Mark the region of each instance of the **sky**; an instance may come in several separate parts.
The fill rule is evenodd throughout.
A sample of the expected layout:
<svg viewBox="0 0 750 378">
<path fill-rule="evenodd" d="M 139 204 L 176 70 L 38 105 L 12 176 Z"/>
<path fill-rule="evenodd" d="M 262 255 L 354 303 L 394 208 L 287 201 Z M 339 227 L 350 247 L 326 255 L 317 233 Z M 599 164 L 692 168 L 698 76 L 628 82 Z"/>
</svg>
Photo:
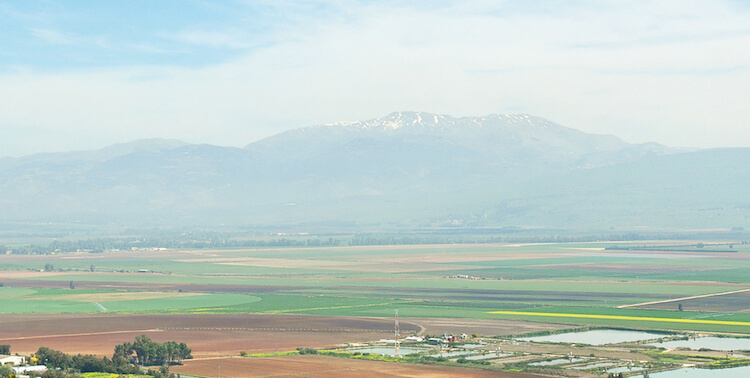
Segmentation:
<svg viewBox="0 0 750 378">
<path fill-rule="evenodd" d="M 36 153 L 92 149 L 143 138 L 172 138 L 188 142 L 240 147 L 288 129 L 318 124 L 379 118 L 395 111 L 422 111 L 459 117 L 493 114 L 531 114 L 589 133 L 612 134 L 632 143 L 655 141 L 669 146 L 708 147 L 750 147 L 750 0 L 573 1 L 545 0 L 434 0 L 428 1 L 288 0 L 132 0 L 128 1 L 72 0 L 1 1 L 0 7 L 0 156 L 22 156 Z"/>
</svg>

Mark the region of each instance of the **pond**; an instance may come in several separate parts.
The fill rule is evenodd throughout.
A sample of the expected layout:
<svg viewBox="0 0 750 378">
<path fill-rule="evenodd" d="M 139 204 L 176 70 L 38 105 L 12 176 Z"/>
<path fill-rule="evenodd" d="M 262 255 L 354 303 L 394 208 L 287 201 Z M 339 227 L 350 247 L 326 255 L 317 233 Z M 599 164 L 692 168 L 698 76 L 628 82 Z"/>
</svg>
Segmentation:
<svg viewBox="0 0 750 378">
<path fill-rule="evenodd" d="M 569 369 L 580 370 L 588 370 L 601 368 L 606 367 L 614 366 L 616 364 L 613 362 L 604 362 L 600 363 L 592 364 L 584 366 L 572 367 Z"/>
<path fill-rule="evenodd" d="M 461 345 L 456 346 L 458 347 L 467 349 L 471 349 L 485 347 L 488 345 L 486 344 L 465 344 Z"/>
<path fill-rule="evenodd" d="M 386 347 L 376 347 L 374 348 L 365 348 L 361 349 L 349 350 L 349 352 L 353 352 L 366 353 L 381 355 L 394 356 L 395 352 L 393 347 L 388 348 Z M 402 356 L 405 355 L 418 353 L 422 350 L 417 349 L 405 348 L 401 348 L 400 353 Z"/>
<path fill-rule="evenodd" d="M 651 343 L 648 345 L 670 349 L 683 347 L 684 348 L 689 348 L 693 350 L 698 350 L 702 348 L 719 351 L 750 350 L 750 338 L 731 338 L 709 337 L 702 337 L 694 339 L 686 340 L 667 341 L 660 343 Z"/>
<path fill-rule="evenodd" d="M 428 356 L 431 357 L 436 357 L 434 358 L 441 357 L 453 357 L 470 355 L 475 354 L 475 351 L 454 351 L 452 352 L 441 352 L 436 354 L 432 354 Z"/>
<path fill-rule="evenodd" d="M 530 363 L 527 365 L 532 366 L 549 366 L 565 364 L 570 363 L 574 363 L 584 361 L 583 359 L 577 358 L 570 359 L 564 358 L 566 359 L 557 359 L 549 361 L 545 361 Z"/>
<path fill-rule="evenodd" d="M 674 378 L 678 377 L 683 378 L 727 378 L 746 377 L 750 376 L 750 366 L 745 366 L 745 367 L 721 369 L 706 369 L 688 368 L 656 373 L 649 373 L 649 378 Z M 640 375 L 636 378 L 641 378 L 644 376 Z"/>
<path fill-rule="evenodd" d="M 607 373 L 611 373 L 615 374 L 628 372 L 632 372 L 645 370 L 647 369 L 643 367 L 639 367 L 635 366 L 631 367 L 623 366 L 625 367 L 620 367 L 616 368 L 608 369 Z"/>
<path fill-rule="evenodd" d="M 493 353 L 487 353 L 489 354 L 481 355 L 477 355 L 466 357 L 465 356 L 466 360 L 476 360 L 493 359 L 505 357 L 509 356 L 512 354 L 504 353 L 499 353 L 501 354 Z"/>
<path fill-rule="evenodd" d="M 661 334 L 638 331 L 618 330 L 606 329 L 604 330 L 596 330 L 581 332 L 574 332 L 535 337 L 521 338 L 517 339 L 523 341 L 542 342 L 565 343 L 570 343 L 594 345 L 614 344 L 626 342 L 631 342 L 649 340 L 665 337 L 665 335 Z"/>
</svg>

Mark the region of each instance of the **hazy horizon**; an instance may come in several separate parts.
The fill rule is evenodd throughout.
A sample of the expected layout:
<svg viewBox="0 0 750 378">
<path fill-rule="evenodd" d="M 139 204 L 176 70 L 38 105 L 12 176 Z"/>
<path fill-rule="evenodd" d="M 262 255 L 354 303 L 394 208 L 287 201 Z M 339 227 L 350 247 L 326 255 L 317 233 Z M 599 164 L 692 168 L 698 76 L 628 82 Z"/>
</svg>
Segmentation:
<svg viewBox="0 0 750 378">
<path fill-rule="evenodd" d="M 328 126 L 342 124 L 350 124 L 356 122 L 376 121 L 387 117 L 388 115 L 383 116 L 371 119 L 363 120 L 345 120 L 320 124 L 301 126 L 279 131 L 280 132 L 262 138 L 244 143 L 241 141 L 235 141 L 235 143 L 223 144 L 208 143 L 201 141 L 191 141 L 177 137 L 137 137 L 134 139 L 118 141 L 109 144 L 87 148 L 67 150 L 59 150 L 39 151 L 26 155 L 13 156 L 0 154 L 0 158 L 21 158 L 41 154 L 50 154 L 75 152 L 94 151 L 120 145 L 126 145 L 134 143 L 158 140 L 179 142 L 191 145 L 208 145 L 220 147 L 239 148 L 244 148 L 252 144 L 288 131 L 303 129 L 308 127 L 323 126 Z M 441 116 L 458 119 L 463 118 L 484 117 L 498 114 L 491 114 L 471 116 L 454 117 L 446 114 L 434 114 Z M 648 141 L 640 143 L 632 143 L 625 140 L 616 135 L 610 134 L 590 134 L 590 135 L 613 136 L 627 143 L 634 144 L 658 143 L 653 141 Z M 661 144 L 664 146 L 687 150 L 700 149 L 690 146 L 673 146 Z M 426 113 L 428 112 L 410 111 L 403 111 L 403 113 Z M 527 115 L 535 117 L 533 114 L 501 114 L 504 115 Z M 580 131 L 574 127 L 570 127 L 566 125 L 559 125 L 567 128 Z M 553 119 L 548 121 L 556 123 Z M 536 117 L 539 118 L 546 119 L 545 117 Z M 392 112 L 391 114 L 402 112 Z"/>
</svg>

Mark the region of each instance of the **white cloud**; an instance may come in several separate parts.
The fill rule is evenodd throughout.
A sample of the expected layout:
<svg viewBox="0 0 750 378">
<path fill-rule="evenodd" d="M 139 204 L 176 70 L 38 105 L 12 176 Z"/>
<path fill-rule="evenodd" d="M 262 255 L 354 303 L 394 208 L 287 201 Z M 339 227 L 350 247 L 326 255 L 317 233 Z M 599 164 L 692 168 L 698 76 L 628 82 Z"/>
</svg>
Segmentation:
<svg viewBox="0 0 750 378">
<path fill-rule="evenodd" d="M 427 10 L 376 3 L 347 8 L 326 19 L 295 17 L 295 26 L 285 25 L 264 39 L 275 44 L 250 50 L 245 56 L 220 64 L 194 69 L 148 66 L 57 73 L 19 72 L 0 74 L 0 124 L 51 130 L 64 129 L 70 140 L 54 139 L 64 149 L 98 146 L 145 137 L 165 137 L 225 145 L 242 145 L 284 129 L 322 123 L 378 117 L 396 110 L 420 110 L 459 116 L 509 112 L 531 113 L 589 132 L 616 134 L 632 142 L 654 140 L 671 145 L 714 146 L 750 146 L 750 115 L 744 110 L 750 89 L 750 16 L 726 3 L 709 1 L 649 2 L 596 2 L 568 6 L 543 2 L 530 12 L 517 2 L 480 2 L 468 5 L 449 4 Z M 241 49 L 257 43 L 256 36 L 244 37 L 242 29 L 186 33 L 179 37 L 186 43 Z M 19 147 L 16 154 L 39 149 L 39 145 Z"/>
<path fill-rule="evenodd" d="M 245 49 L 252 47 L 253 45 L 248 39 L 247 34 L 236 30 L 220 31 L 190 30 L 172 34 L 165 34 L 165 38 L 192 45 L 214 48 Z"/>
<path fill-rule="evenodd" d="M 75 38 L 65 35 L 57 30 L 45 29 L 39 29 L 33 28 L 29 30 L 33 36 L 42 40 L 47 43 L 59 45 L 69 45 L 75 43 Z"/>
</svg>

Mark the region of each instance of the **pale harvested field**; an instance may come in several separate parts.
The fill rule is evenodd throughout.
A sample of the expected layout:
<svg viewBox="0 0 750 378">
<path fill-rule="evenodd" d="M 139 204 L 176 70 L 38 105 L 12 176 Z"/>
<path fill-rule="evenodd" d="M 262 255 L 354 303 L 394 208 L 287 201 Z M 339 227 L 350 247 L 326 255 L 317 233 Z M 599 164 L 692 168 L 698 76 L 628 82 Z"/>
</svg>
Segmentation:
<svg viewBox="0 0 750 378">
<path fill-rule="evenodd" d="M 422 328 L 422 334 L 437 335 L 442 335 L 443 333 L 454 334 L 458 334 L 465 333 L 469 335 L 476 333 L 481 336 L 494 336 L 509 335 L 547 330 L 555 330 L 559 329 L 570 328 L 570 325 L 564 325 L 549 323 L 539 323 L 520 321 L 480 319 L 429 318 L 405 318 L 406 321 L 416 324 Z"/>
<path fill-rule="evenodd" d="M 664 273 L 690 271 L 722 270 L 726 268 L 686 266 L 666 265 L 621 264 L 585 263 L 573 263 L 569 264 L 553 264 L 531 265 L 524 266 L 523 268 L 544 269 L 567 270 L 584 270 L 610 272 L 620 272 L 650 274 L 651 273 Z"/>
<path fill-rule="evenodd" d="M 314 262 L 306 265 L 298 260 L 289 260 L 285 261 L 279 261 L 270 263 L 266 262 L 247 262 L 225 263 L 219 263 L 219 265 L 251 266 L 260 267 L 287 268 L 316 269 L 359 272 L 405 273 L 417 272 L 440 271 L 462 269 L 477 269 L 476 266 L 465 265 L 440 265 L 436 263 L 424 263 L 418 266 L 414 265 L 405 265 L 391 262 L 389 263 L 382 263 L 362 261 L 358 263 L 346 261 L 333 262 L 329 265 L 326 261 L 312 260 L 306 260 Z"/>
<path fill-rule="evenodd" d="M 318 356 L 288 356 L 269 358 L 240 358 L 185 361 L 184 365 L 173 367 L 171 371 L 183 374 L 191 374 L 209 377 L 241 377 L 326 377 L 386 377 L 443 378 L 456 377 L 479 378 L 492 377 L 513 378 L 536 377 L 528 374 L 484 371 L 476 369 L 394 363 L 348 359 Z"/>
<path fill-rule="evenodd" d="M 464 269 L 477 269 L 482 267 L 475 265 L 452 265 L 459 262 L 499 261 L 519 259 L 538 259 L 569 256 L 568 254 L 552 253 L 547 254 L 525 253 L 520 254 L 513 250 L 501 250 L 477 252 L 465 251 L 457 246 L 455 252 L 410 253 L 406 256 L 374 254 L 369 256 L 355 255 L 349 256 L 341 256 L 336 260 L 325 259 L 322 253 L 320 259 L 307 259 L 276 257 L 275 258 L 219 255 L 213 254 L 207 255 L 203 254 L 187 257 L 183 255 L 173 261 L 185 263 L 195 263 L 279 268 L 319 269 L 390 273 L 419 272 Z"/>
<path fill-rule="evenodd" d="M 86 274 L 82 272 L 48 272 L 28 271 L 6 270 L 0 270 L 0 279 L 23 279 L 41 277 L 45 277 L 65 275 L 76 274 Z"/>
<path fill-rule="evenodd" d="M 88 302 L 97 301 L 114 301 L 137 300 L 142 300 L 166 298 L 187 297 L 194 296 L 207 295 L 202 293 L 168 292 L 121 292 L 99 293 L 70 294 L 66 295 L 44 296 L 38 296 L 30 298 L 32 300 L 62 300 Z"/>
</svg>

